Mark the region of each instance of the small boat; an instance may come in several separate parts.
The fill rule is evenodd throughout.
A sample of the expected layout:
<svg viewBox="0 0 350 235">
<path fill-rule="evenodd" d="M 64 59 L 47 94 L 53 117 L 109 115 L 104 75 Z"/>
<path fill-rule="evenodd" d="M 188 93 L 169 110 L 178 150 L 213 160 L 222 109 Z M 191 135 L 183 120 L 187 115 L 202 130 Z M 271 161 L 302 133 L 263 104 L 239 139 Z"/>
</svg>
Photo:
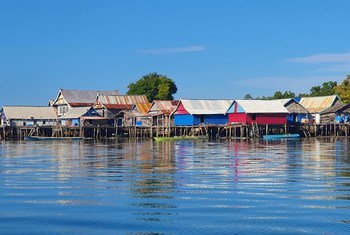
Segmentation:
<svg viewBox="0 0 350 235">
<path fill-rule="evenodd" d="M 263 139 L 268 140 L 274 140 L 283 139 L 294 138 L 298 138 L 301 136 L 298 134 L 275 134 L 271 135 L 263 135 Z"/>
<path fill-rule="evenodd" d="M 173 141 L 190 140 L 206 140 L 209 138 L 206 136 L 176 136 L 172 137 L 154 137 L 155 141 Z"/>
<path fill-rule="evenodd" d="M 81 137 L 45 137 L 33 136 L 29 136 L 25 138 L 25 140 L 30 141 L 34 141 L 51 140 L 82 140 L 85 138 Z"/>
</svg>

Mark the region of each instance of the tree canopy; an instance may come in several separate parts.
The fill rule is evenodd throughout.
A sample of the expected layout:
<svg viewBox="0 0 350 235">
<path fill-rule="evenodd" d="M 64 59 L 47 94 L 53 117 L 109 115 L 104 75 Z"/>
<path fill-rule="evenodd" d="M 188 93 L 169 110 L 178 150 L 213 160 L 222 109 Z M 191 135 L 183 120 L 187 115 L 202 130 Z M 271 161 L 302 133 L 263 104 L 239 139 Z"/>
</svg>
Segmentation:
<svg viewBox="0 0 350 235">
<path fill-rule="evenodd" d="M 173 95 L 177 93 L 177 87 L 174 81 L 166 76 L 155 73 L 151 73 L 144 76 L 140 79 L 134 83 L 128 84 L 128 90 L 127 95 L 146 95 L 149 101 L 151 102 L 154 100 L 172 100 L 174 99 Z"/>
<path fill-rule="evenodd" d="M 343 81 L 342 85 L 337 85 L 337 81 L 331 81 L 325 82 L 320 86 L 321 85 L 311 87 L 309 93 L 301 93 L 297 95 L 294 93 L 290 91 L 286 91 L 282 92 L 280 91 L 276 91 L 273 96 L 269 96 L 267 97 L 263 96 L 261 99 L 271 100 L 272 99 L 281 99 L 299 97 L 307 97 L 324 96 L 333 95 L 339 93 L 339 94 L 344 94 L 345 97 L 348 93 L 349 90 L 350 92 L 350 78 L 349 75 L 347 79 Z M 350 98 L 350 93 L 349 95 L 349 100 Z M 341 96 L 339 97 L 343 100 Z"/>
<path fill-rule="evenodd" d="M 335 87 L 335 91 L 339 96 L 343 103 L 350 103 L 350 75 L 347 75 L 346 79 L 339 85 Z"/>
<path fill-rule="evenodd" d="M 338 82 L 334 81 L 323 82 L 322 86 L 315 86 L 310 89 L 310 95 L 308 96 L 321 96 L 334 95 L 335 93 L 335 89 L 337 85 L 337 83 Z"/>
</svg>

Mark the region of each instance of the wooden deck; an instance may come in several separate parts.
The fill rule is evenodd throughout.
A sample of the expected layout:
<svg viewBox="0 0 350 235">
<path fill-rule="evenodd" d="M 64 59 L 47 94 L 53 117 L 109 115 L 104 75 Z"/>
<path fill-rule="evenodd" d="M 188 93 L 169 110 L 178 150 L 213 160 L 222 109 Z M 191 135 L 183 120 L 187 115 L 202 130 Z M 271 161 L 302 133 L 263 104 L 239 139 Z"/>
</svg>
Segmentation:
<svg viewBox="0 0 350 235">
<path fill-rule="evenodd" d="M 234 139 L 259 138 L 267 134 L 282 134 L 297 133 L 304 137 L 338 136 L 342 136 L 346 137 L 350 136 L 350 124 L 331 123 L 322 125 L 308 124 L 302 124 L 297 126 L 289 125 L 243 125 L 239 124 L 219 125 L 182 126 L 154 126 L 150 127 L 142 126 L 115 127 L 113 126 L 89 126 L 77 127 L 55 126 L 42 126 L 38 127 L 30 126 L 13 127 L 9 126 L 0 126 L 0 141 L 7 140 L 22 140 L 29 136 L 54 137 L 78 137 L 94 139 L 121 138 L 147 138 L 162 137 L 185 136 L 208 136 L 209 138 Z"/>
</svg>

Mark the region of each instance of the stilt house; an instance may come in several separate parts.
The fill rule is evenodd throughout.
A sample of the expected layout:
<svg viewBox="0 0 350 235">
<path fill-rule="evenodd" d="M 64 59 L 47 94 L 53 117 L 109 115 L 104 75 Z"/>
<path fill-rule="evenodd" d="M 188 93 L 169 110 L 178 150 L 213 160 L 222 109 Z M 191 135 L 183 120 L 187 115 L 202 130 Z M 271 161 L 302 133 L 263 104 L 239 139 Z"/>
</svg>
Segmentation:
<svg viewBox="0 0 350 235">
<path fill-rule="evenodd" d="M 280 101 L 274 100 L 235 100 L 228 111 L 229 121 L 230 123 L 255 124 L 260 124 L 279 125 L 287 123 L 287 119 L 288 111 Z"/>
<path fill-rule="evenodd" d="M 160 100 L 157 100 L 153 101 L 148 113 L 148 114 L 152 119 L 152 125 L 155 126 L 171 126 L 174 124 L 171 115 L 175 110 L 179 102 L 178 100 L 170 100 L 164 101 Z"/>
<path fill-rule="evenodd" d="M 59 118 L 62 126 L 83 126 L 85 121 L 87 125 L 91 125 L 95 123 L 98 124 L 103 124 L 100 122 L 103 122 L 103 118 L 91 107 L 73 107 L 75 108 L 70 108 L 69 111 Z"/>
<path fill-rule="evenodd" d="M 307 109 L 307 111 L 312 115 L 315 124 L 320 124 L 321 120 L 320 119 L 320 113 L 325 110 L 335 105 L 340 105 L 342 104 L 340 99 L 337 95 L 333 95 L 331 96 L 311 97 L 305 97 L 301 98 L 299 102 L 303 107 Z"/>
<path fill-rule="evenodd" d="M 212 99 L 208 100 L 192 99 L 181 99 L 179 102 L 177 107 L 173 114 L 174 116 L 174 124 L 177 126 L 196 126 L 202 124 L 210 125 L 211 124 L 226 124 L 228 121 L 228 116 L 227 112 L 233 101 L 234 100 L 216 100 Z"/>
<path fill-rule="evenodd" d="M 150 126 L 151 124 L 151 118 L 148 114 L 148 112 L 151 106 L 151 103 L 135 102 L 132 106 L 130 111 L 127 110 L 123 111 L 123 115 L 120 115 L 124 117 L 123 121 L 123 125 L 126 126 Z"/>
<path fill-rule="evenodd" d="M 300 104 L 293 98 L 289 98 L 291 99 L 281 99 L 275 100 L 281 102 L 282 105 L 287 109 L 289 113 L 287 116 L 287 123 L 291 124 L 302 123 L 308 123 L 309 121 L 309 114 L 306 108 L 305 108 Z"/>
<path fill-rule="evenodd" d="M 114 96 L 104 95 L 99 94 L 93 107 L 101 116 L 107 118 L 111 120 L 111 124 L 121 126 L 123 125 L 123 117 L 124 119 L 123 111 L 131 111 L 133 104 L 138 103 L 148 103 L 147 97 L 144 95 L 118 95 Z"/>
<path fill-rule="evenodd" d="M 57 125 L 57 116 L 55 111 L 53 107 L 41 106 L 4 106 L 0 112 L 1 116 L 1 125 L 8 126 L 52 126 Z"/>
<path fill-rule="evenodd" d="M 320 113 L 320 124 L 324 124 L 341 123 L 349 123 L 350 111 L 350 104 L 346 104 L 342 105 L 341 104 L 337 104 L 325 110 Z"/>
<path fill-rule="evenodd" d="M 53 102 L 52 105 L 57 111 L 58 116 L 60 117 L 69 111 L 70 108 L 81 107 L 91 107 L 95 104 L 96 98 L 98 94 L 107 95 L 119 95 L 119 91 L 115 90 L 116 91 L 105 91 L 83 90 L 72 90 L 60 89 L 56 98 Z"/>
</svg>

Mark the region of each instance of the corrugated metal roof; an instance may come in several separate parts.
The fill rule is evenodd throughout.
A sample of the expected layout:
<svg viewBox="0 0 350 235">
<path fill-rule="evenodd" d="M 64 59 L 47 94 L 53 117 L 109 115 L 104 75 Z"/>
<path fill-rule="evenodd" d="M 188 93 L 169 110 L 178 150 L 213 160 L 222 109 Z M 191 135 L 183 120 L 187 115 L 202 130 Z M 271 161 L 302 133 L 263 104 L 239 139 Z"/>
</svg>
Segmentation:
<svg viewBox="0 0 350 235">
<path fill-rule="evenodd" d="M 311 113 L 318 113 L 332 106 L 335 101 L 338 97 L 335 95 L 331 95 L 333 96 L 312 97 L 302 97 L 299 103 L 303 106 Z"/>
<path fill-rule="evenodd" d="M 136 103 L 148 103 L 147 97 L 144 95 L 112 95 L 114 96 L 106 95 L 99 95 L 98 98 L 98 103 L 102 105 L 108 109 L 131 109 L 133 104 Z"/>
<path fill-rule="evenodd" d="M 37 120 L 44 119 L 57 119 L 57 116 L 54 107 L 40 106 L 3 106 L 3 112 L 7 119 L 33 119 L 33 118 Z"/>
<path fill-rule="evenodd" d="M 92 107 L 75 107 L 73 108 L 69 108 L 69 111 L 67 113 L 60 117 L 60 119 L 74 119 L 79 118 L 87 114 L 91 108 Z M 97 113 L 96 114 L 97 116 Z"/>
<path fill-rule="evenodd" d="M 136 102 L 135 105 L 137 109 L 138 109 L 141 114 L 147 114 L 151 106 L 151 103 L 145 102 L 147 103 L 144 103 Z"/>
<path fill-rule="evenodd" d="M 64 99 L 69 105 L 73 107 L 76 106 L 91 106 L 95 103 L 97 95 L 99 94 L 104 95 L 119 95 L 119 91 L 116 90 L 112 91 L 107 91 L 87 90 L 71 90 L 61 89 L 60 92 L 62 95 Z"/>
<path fill-rule="evenodd" d="M 277 101 L 281 103 L 282 105 L 286 105 L 288 103 L 292 100 L 294 99 L 290 98 L 287 98 L 285 99 L 278 99 L 274 100 Z"/>
<path fill-rule="evenodd" d="M 350 112 L 350 104 L 337 104 L 335 105 L 330 107 L 322 111 L 321 114 L 335 113 L 342 112 Z"/>
<path fill-rule="evenodd" d="M 233 101 L 234 100 L 215 100 L 209 99 L 211 100 L 187 99 L 182 99 L 181 98 L 180 103 L 182 103 L 184 107 L 190 114 L 195 115 L 217 114 L 226 114 L 231 105 Z"/>
<path fill-rule="evenodd" d="M 161 100 L 154 100 L 152 103 L 152 105 L 149 110 L 149 113 L 152 114 L 164 114 L 168 115 L 174 111 L 175 111 L 176 108 L 179 102 L 178 100 L 169 100 L 165 101 Z"/>
<path fill-rule="evenodd" d="M 288 113 L 288 111 L 284 106 L 283 102 L 282 102 L 278 100 L 236 100 L 237 103 L 243 108 L 246 113 Z"/>
</svg>

